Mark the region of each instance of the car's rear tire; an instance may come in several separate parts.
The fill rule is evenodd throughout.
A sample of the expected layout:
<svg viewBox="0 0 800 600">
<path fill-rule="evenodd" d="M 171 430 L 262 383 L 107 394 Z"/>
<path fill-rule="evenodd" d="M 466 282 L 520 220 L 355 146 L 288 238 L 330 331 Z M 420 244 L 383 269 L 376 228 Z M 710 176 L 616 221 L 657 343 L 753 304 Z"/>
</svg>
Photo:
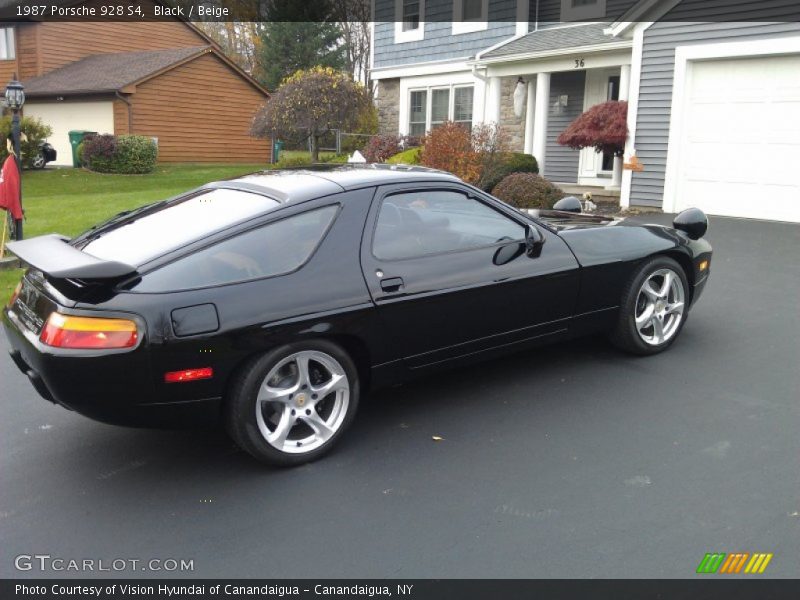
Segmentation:
<svg viewBox="0 0 800 600">
<path fill-rule="evenodd" d="M 225 406 L 225 421 L 228 432 L 239 446 L 260 461 L 278 466 L 292 466 L 312 461 L 327 453 L 351 423 L 356 413 L 360 394 L 358 372 L 350 356 L 339 346 L 326 340 L 316 340 L 289 344 L 272 350 L 251 360 L 242 367 L 232 383 Z"/>
<path fill-rule="evenodd" d="M 679 335 L 688 316 L 689 300 L 689 287 L 686 275 L 682 267 L 674 260 L 665 256 L 658 256 L 648 260 L 638 268 L 623 290 L 618 320 L 614 329 L 610 335 L 610 340 L 620 349 L 638 355 L 652 355 L 663 351 L 672 345 Z"/>
</svg>

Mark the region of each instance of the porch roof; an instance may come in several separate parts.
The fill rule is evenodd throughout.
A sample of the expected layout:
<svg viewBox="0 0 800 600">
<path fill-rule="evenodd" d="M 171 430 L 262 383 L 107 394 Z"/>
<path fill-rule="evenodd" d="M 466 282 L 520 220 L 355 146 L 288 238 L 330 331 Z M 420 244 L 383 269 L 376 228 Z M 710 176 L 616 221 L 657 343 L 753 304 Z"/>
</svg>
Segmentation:
<svg viewBox="0 0 800 600">
<path fill-rule="evenodd" d="M 527 55 L 539 53 L 547 53 L 564 49 L 580 48 L 586 46 L 596 47 L 607 44 L 617 46 L 621 41 L 603 32 L 608 28 L 608 23 L 586 23 L 584 24 L 550 28 L 531 32 L 521 37 L 512 40 L 480 55 L 480 61 L 490 61 L 500 59 L 512 59 L 518 55 Z"/>
</svg>

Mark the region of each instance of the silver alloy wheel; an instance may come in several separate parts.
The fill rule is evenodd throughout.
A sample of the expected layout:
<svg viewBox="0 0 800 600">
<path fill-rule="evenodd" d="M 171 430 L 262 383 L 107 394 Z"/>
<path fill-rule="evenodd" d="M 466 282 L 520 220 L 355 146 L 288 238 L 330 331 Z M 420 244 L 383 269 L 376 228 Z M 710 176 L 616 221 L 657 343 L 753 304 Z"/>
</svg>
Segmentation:
<svg viewBox="0 0 800 600">
<path fill-rule="evenodd" d="M 33 158 L 32 165 L 35 169 L 41 169 L 45 167 L 46 163 L 44 158 L 41 154 Z"/>
<path fill-rule="evenodd" d="M 337 360 L 324 352 L 308 350 L 295 353 L 286 357 L 270 370 L 259 388 L 256 405 L 256 417 L 259 430 L 266 441 L 277 450 L 293 454 L 302 454 L 315 450 L 332 438 L 341 426 L 346 416 L 350 397 L 350 384 L 345 370 Z"/>
<path fill-rule="evenodd" d="M 683 284 L 678 274 L 669 268 L 662 268 L 652 273 L 643 283 L 638 294 L 635 307 L 635 325 L 640 338 L 649 345 L 658 346 L 670 340 L 678 330 L 684 315 L 685 305 L 685 297 Z"/>
</svg>

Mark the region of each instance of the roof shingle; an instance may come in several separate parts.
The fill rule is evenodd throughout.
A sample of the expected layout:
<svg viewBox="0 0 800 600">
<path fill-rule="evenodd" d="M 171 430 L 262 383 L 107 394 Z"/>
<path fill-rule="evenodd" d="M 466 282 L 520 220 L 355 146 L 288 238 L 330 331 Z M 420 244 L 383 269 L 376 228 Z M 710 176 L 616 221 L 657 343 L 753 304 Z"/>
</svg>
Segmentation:
<svg viewBox="0 0 800 600">
<path fill-rule="evenodd" d="M 108 92 L 116 92 L 151 75 L 210 49 L 210 45 L 174 49 L 93 55 L 66 65 L 43 75 L 24 81 L 26 95 L 32 96 L 63 95 Z"/>
<path fill-rule="evenodd" d="M 562 49 L 619 42 L 621 41 L 603 33 L 609 25 L 604 23 L 589 23 L 573 26 L 557 27 L 549 29 L 543 29 L 531 32 L 496 49 L 481 55 L 481 59 L 490 59 Z"/>
</svg>

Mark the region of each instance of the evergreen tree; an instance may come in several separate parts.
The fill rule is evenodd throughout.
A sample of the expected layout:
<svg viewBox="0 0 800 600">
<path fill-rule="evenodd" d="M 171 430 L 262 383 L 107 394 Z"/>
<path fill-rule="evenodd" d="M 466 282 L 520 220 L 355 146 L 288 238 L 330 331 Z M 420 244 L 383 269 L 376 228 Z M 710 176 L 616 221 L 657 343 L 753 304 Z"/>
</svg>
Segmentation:
<svg viewBox="0 0 800 600">
<path fill-rule="evenodd" d="M 346 49 L 342 42 L 342 33 L 338 24 L 333 21 L 334 15 L 332 6 L 328 0 L 315 0 L 315 2 L 294 2 L 290 0 L 272 0 L 267 11 L 267 20 L 263 25 L 260 35 L 260 47 L 256 62 L 256 77 L 270 90 L 275 90 L 284 78 L 299 70 L 319 66 L 343 69 L 346 65 Z"/>
</svg>

